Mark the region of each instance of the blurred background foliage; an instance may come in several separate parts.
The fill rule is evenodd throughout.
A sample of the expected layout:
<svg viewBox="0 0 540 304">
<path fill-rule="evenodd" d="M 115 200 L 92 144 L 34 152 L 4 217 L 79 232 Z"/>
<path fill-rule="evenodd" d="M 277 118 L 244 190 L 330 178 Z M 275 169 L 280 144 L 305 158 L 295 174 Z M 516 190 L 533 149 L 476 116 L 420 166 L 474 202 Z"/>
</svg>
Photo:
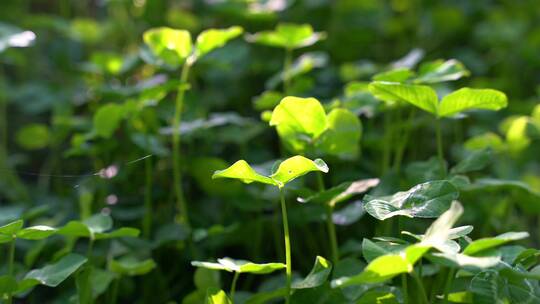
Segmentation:
<svg viewBox="0 0 540 304">
<path fill-rule="evenodd" d="M 172 225 L 170 148 L 168 138 L 179 71 L 151 65 L 141 38 L 147 28 L 162 26 L 189 30 L 194 38 L 203 29 L 241 25 L 248 34 L 271 29 L 280 22 L 309 23 L 317 31 L 326 32 L 326 40 L 294 53 L 294 58 L 311 53 L 296 77 L 290 95 L 318 97 L 323 102 L 353 102 L 356 91 L 351 83 L 370 80 L 373 75 L 394 66 L 414 66 L 421 61 L 455 58 L 463 63 L 473 76 L 436 87 L 443 92 L 463 86 L 495 88 L 508 94 L 510 107 L 498 113 L 480 113 L 451 122 L 444 129 L 450 163 L 455 163 L 464 154 L 461 144 L 497 147 L 497 143 L 507 141 L 509 149 L 496 155 L 490 170 L 494 176 L 519 181 L 534 189 L 540 189 L 538 131 L 532 122 L 540 120 L 540 111 L 534 109 L 540 99 L 540 6 L 537 0 L 422 1 L 418 0 L 239 0 L 235 1 L 215 0 L 3 0 L 0 4 L 0 33 L 31 31 L 36 35 L 29 48 L 17 48 L 0 39 L 0 102 L 5 109 L 0 123 L 3 149 L 0 153 L 0 221 L 22 216 L 28 219 L 46 218 L 50 224 L 64 223 L 68 218 L 85 217 L 100 211 L 110 213 L 116 222 L 137 227 L 144 212 L 142 201 L 145 182 L 144 163 L 131 161 L 151 153 L 154 164 L 152 186 L 155 231 L 152 243 L 186 238 L 187 228 Z M 277 194 L 259 187 L 244 187 L 227 181 L 210 181 L 211 173 L 242 157 L 269 169 L 273 159 L 280 158 L 280 145 L 275 131 L 260 120 L 261 112 L 276 105 L 270 97 L 268 108 L 258 96 L 270 89 L 279 90 L 284 51 L 237 39 L 207 56 L 194 68 L 184 110 L 182 127 L 184 187 L 192 212 L 193 237 L 199 252 L 186 253 L 172 245 L 157 248 L 152 254 L 158 265 L 146 294 L 161 297 L 156 302 L 181 298 L 193 289 L 192 270 L 187 263 L 193 255 L 204 258 L 228 254 L 263 261 L 274 256 L 269 244 L 246 241 L 246 231 L 271 235 L 271 203 Z M 533 227 L 531 243 L 538 245 L 537 207 L 533 206 L 525 221 L 514 206 L 525 199 L 514 187 L 509 191 L 497 191 L 479 198 L 472 192 L 463 195 L 467 221 L 487 221 L 475 231 L 478 235 Z M 352 163 L 329 158 L 331 183 L 380 175 L 377 163 L 383 133 L 378 108 L 362 95 L 355 112 L 361 115 L 364 128 L 360 157 Z M 296 208 L 291 215 L 297 246 L 310 249 L 309 255 L 325 254 L 325 247 L 316 241 L 321 232 L 318 210 Z M 429 121 L 420 121 L 407 152 L 407 163 L 426 161 L 435 153 L 433 129 Z M 373 219 L 357 216 L 352 229 L 338 231 L 351 251 L 363 236 L 373 234 Z M 383 184 L 404 188 L 426 179 L 425 162 L 408 165 L 405 177 L 397 181 L 392 176 Z M 117 170 L 110 179 L 96 178 L 94 173 L 113 164 Z M 296 263 L 303 270 L 311 268 L 311 257 Z M 52 242 L 47 249 L 52 253 L 61 246 Z M 129 282 L 126 290 L 135 290 L 137 281 Z M 126 301 L 135 297 L 124 291 Z M 263 216 L 263 220 L 255 220 L 254 214 Z"/>
</svg>

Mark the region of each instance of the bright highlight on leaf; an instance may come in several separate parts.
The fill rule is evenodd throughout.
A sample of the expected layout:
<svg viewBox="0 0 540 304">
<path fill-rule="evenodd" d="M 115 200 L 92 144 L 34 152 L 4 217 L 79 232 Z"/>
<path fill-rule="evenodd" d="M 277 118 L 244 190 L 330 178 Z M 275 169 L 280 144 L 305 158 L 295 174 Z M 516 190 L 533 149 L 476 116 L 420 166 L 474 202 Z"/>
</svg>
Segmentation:
<svg viewBox="0 0 540 304">
<path fill-rule="evenodd" d="M 377 98 L 387 102 L 398 102 L 409 103 L 440 118 L 452 116 L 466 111 L 478 109 L 483 110 L 499 110 L 507 106 L 507 98 L 505 94 L 499 91 L 490 89 L 480 89 L 462 88 L 447 95 L 439 102 L 436 92 L 429 86 L 405 84 L 393 82 L 374 81 L 369 86 L 370 92 Z"/>
<path fill-rule="evenodd" d="M 217 259 L 217 263 L 211 262 L 192 261 L 191 264 L 196 267 L 200 267 L 208 269 L 225 271 L 232 272 L 242 273 L 263 274 L 267 274 L 279 270 L 283 269 L 287 266 L 282 263 L 269 263 L 259 264 L 244 260 L 235 260 L 228 258 Z"/>
<path fill-rule="evenodd" d="M 243 160 L 238 161 L 228 168 L 214 172 L 212 178 L 227 178 L 238 179 L 245 183 L 257 182 L 277 186 L 280 188 L 289 182 L 296 178 L 304 175 L 310 172 L 315 171 L 328 172 L 328 167 L 324 161 L 320 159 L 311 160 L 302 156 L 293 156 L 280 163 L 276 172 L 269 176 L 265 176 L 258 173 L 246 162 Z"/>
<path fill-rule="evenodd" d="M 274 31 L 266 31 L 247 36 L 248 41 L 274 47 L 277 47 L 287 49 L 296 49 L 312 45 L 326 37 L 325 33 L 320 33 L 314 32 L 310 24 L 303 24 L 301 25 L 289 23 L 279 23 Z"/>
<path fill-rule="evenodd" d="M 243 33 L 243 29 L 238 26 L 234 26 L 226 29 L 209 29 L 204 31 L 198 35 L 196 42 L 196 51 L 197 57 L 201 57 L 217 48 L 223 47 L 228 41 L 233 39 L 237 37 Z"/>
<path fill-rule="evenodd" d="M 161 27 L 148 30 L 143 34 L 143 39 L 155 56 L 161 59 L 165 63 L 175 67 L 183 63 L 192 51 L 192 42 L 190 33 L 185 30 L 178 30 L 166 27 Z"/>
</svg>

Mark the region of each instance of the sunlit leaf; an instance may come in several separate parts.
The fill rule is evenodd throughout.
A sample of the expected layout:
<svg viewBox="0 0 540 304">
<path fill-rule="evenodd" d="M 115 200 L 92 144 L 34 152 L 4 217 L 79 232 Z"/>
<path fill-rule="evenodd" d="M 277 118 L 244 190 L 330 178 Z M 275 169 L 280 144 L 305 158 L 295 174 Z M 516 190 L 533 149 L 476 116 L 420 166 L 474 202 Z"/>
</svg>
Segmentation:
<svg viewBox="0 0 540 304">
<path fill-rule="evenodd" d="M 464 254 L 473 255 L 481 252 L 488 249 L 500 246 L 509 242 L 523 239 L 529 237 L 529 233 L 525 232 L 509 232 L 501 234 L 495 237 L 479 239 L 472 242 L 465 248 L 463 252 Z"/>
<path fill-rule="evenodd" d="M 311 160 L 302 156 L 294 156 L 281 162 L 276 172 L 271 175 L 270 177 L 277 182 L 280 187 L 284 186 L 286 184 L 292 180 L 313 171 L 318 171 L 326 173 L 329 171 L 327 164 L 321 159 Z"/>
<path fill-rule="evenodd" d="M 438 104 L 438 98 L 436 92 L 431 88 L 427 86 L 403 84 L 392 82 L 380 82 L 376 81 L 371 83 L 369 87 L 370 92 L 377 98 L 387 102 L 398 102 L 409 103 L 426 111 L 436 115 Z"/>
<path fill-rule="evenodd" d="M 205 304 L 232 304 L 232 301 L 230 300 L 225 292 L 216 288 L 209 288 L 207 291 Z"/>
<path fill-rule="evenodd" d="M 302 203 L 313 203 L 326 204 L 334 206 L 341 202 L 346 200 L 357 194 L 361 194 L 378 185 L 380 181 L 378 178 L 372 178 L 350 182 L 346 182 L 339 185 L 320 192 L 316 194 L 306 198 L 298 198 L 298 201 Z"/>
<path fill-rule="evenodd" d="M 191 264 L 196 267 L 200 267 L 208 269 L 242 273 L 263 274 L 267 274 L 275 271 L 280 270 L 285 268 L 285 264 L 281 263 L 267 263 L 259 264 L 244 260 L 235 260 L 228 258 L 217 259 L 217 263 L 211 262 L 192 261 Z"/>
<path fill-rule="evenodd" d="M 186 58 L 192 53 L 192 42 L 190 33 L 185 30 L 178 30 L 166 27 L 160 27 L 147 30 L 143 35 L 143 39 L 155 56 L 156 56 L 165 63 L 172 66 L 177 66 L 183 63 Z"/>
<path fill-rule="evenodd" d="M 273 185 L 277 185 L 277 182 L 270 178 L 262 175 L 256 172 L 247 162 L 243 160 L 239 160 L 232 165 L 227 169 L 215 171 L 212 177 L 213 179 L 218 178 L 227 178 L 238 179 L 245 183 L 249 183 L 256 182 Z"/>
<path fill-rule="evenodd" d="M 289 23 L 281 23 L 276 26 L 275 30 L 256 33 L 256 34 L 247 36 L 248 41 L 274 47 L 278 47 L 288 49 L 297 49 L 315 44 L 316 42 L 325 38 L 325 34 L 314 32 L 310 24 L 303 24 L 301 25 Z"/>
<path fill-rule="evenodd" d="M 222 47 L 229 41 L 237 37 L 242 34 L 243 30 L 240 26 L 234 26 L 226 29 L 209 29 L 202 32 L 198 35 L 196 42 L 196 53 L 198 57 L 201 57 L 215 49 Z M 189 54 L 189 52 L 186 53 Z"/>
<path fill-rule="evenodd" d="M 505 94 L 499 91 L 490 89 L 480 89 L 462 88 L 447 95 L 441 100 L 436 114 L 440 117 L 446 117 L 463 112 L 464 111 L 475 109 L 492 110 L 498 110 L 507 106 L 507 98 Z"/>
<path fill-rule="evenodd" d="M 328 125 L 326 114 L 324 109 L 319 101 L 314 98 L 303 98 L 288 96 L 281 100 L 278 106 L 273 110 L 270 122 L 270 126 L 276 126 L 279 135 L 290 150 L 299 152 L 304 151 L 314 138 L 318 137 L 327 129 Z"/>
</svg>

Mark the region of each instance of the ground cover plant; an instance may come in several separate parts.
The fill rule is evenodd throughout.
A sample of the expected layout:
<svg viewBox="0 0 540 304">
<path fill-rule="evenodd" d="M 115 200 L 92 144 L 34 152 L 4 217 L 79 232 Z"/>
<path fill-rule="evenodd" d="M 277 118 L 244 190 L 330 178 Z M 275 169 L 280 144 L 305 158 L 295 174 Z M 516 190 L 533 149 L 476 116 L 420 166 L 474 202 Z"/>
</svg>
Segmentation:
<svg viewBox="0 0 540 304">
<path fill-rule="evenodd" d="M 336 304 L 389 303 L 540 303 L 540 171 L 539 156 L 540 113 L 538 4 L 534 1 L 438 1 L 173 1 L 169 0 L 43 1 L 6 1 L 0 4 L 0 302 L 5 303 L 170 303 L 194 304 L 321 303 Z"/>
</svg>

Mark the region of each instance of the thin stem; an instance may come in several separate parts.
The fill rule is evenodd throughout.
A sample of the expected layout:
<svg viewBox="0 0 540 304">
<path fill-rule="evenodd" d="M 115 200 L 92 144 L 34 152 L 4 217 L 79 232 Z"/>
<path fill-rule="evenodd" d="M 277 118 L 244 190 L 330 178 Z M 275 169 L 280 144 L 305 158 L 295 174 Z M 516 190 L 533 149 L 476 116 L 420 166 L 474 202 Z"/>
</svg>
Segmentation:
<svg viewBox="0 0 540 304">
<path fill-rule="evenodd" d="M 176 101 L 175 111 L 173 119 L 173 131 L 172 135 L 173 157 L 173 177 L 174 189 L 176 197 L 176 205 L 178 214 L 176 218 L 179 222 L 185 224 L 189 227 L 189 219 L 187 206 L 182 188 L 182 178 L 180 166 L 180 136 L 181 114 L 183 110 L 185 90 L 187 90 L 188 82 L 188 77 L 191 64 L 190 62 L 186 61 L 182 68 L 180 82 L 177 94 Z"/>
<path fill-rule="evenodd" d="M 404 304 L 408 304 L 408 291 L 407 280 L 407 276 L 406 274 L 402 274 L 401 276 L 402 286 L 402 290 L 403 294 Z"/>
<path fill-rule="evenodd" d="M 383 144 L 382 167 L 382 173 L 380 174 L 385 174 L 388 170 L 390 166 L 391 156 L 392 151 L 391 150 L 391 144 L 394 130 L 393 129 L 393 124 L 392 113 L 391 109 L 387 109 L 387 110 L 384 114 L 384 133 Z"/>
<path fill-rule="evenodd" d="M 240 275 L 240 272 L 235 272 L 234 275 L 231 285 L 230 292 L 230 298 L 233 304 L 234 304 L 234 297 L 236 289 L 237 281 Z"/>
<path fill-rule="evenodd" d="M 120 276 L 114 280 L 112 288 L 111 293 L 110 303 L 113 304 L 117 303 L 117 301 L 119 285 L 121 278 Z"/>
<path fill-rule="evenodd" d="M 15 238 L 10 242 L 9 246 L 8 259 L 8 274 L 9 276 L 13 276 L 14 271 L 14 267 L 15 247 Z M 10 292 L 9 291 L 8 296 L 6 302 L 7 304 L 11 304 L 12 302 L 12 293 Z"/>
<path fill-rule="evenodd" d="M 338 246 L 337 235 L 334 222 L 333 221 L 333 206 L 326 204 L 326 221 L 328 237 L 330 242 L 331 250 L 332 261 L 335 266 L 339 260 L 339 250 Z M 317 172 L 316 177 L 317 175 L 317 180 L 319 191 L 324 192 L 325 188 L 323 176 L 321 172 Z"/>
<path fill-rule="evenodd" d="M 334 265 L 338 265 L 337 264 L 339 260 L 339 250 L 338 246 L 337 235 L 334 222 L 333 221 L 333 206 L 327 205 L 326 208 L 326 220 L 328 233 L 331 247 L 331 251 L 332 261 Z"/>
<path fill-rule="evenodd" d="M 145 212 L 143 220 L 143 233 L 146 238 L 150 238 L 151 233 L 152 219 L 152 161 L 151 157 L 145 158 L 145 177 L 146 181 L 145 190 Z"/>
<path fill-rule="evenodd" d="M 412 108 L 407 119 L 407 121 L 404 127 L 405 131 L 401 138 L 401 140 L 398 146 L 394 159 L 394 166 L 397 173 L 401 172 L 400 171 L 404 153 L 408 143 L 412 129 L 412 125 L 414 118 L 416 112 L 414 108 Z"/>
<path fill-rule="evenodd" d="M 8 257 L 8 275 L 11 276 L 13 275 L 14 270 L 14 266 L 15 248 L 15 239 L 14 239 L 10 242 L 9 246 Z"/>
<path fill-rule="evenodd" d="M 437 153 L 441 168 L 441 171 L 444 172 L 446 171 L 444 161 L 443 145 L 442 141 L 441 126 L 440 119 L 436 119 L 436 131 L 437 149 Z"/>
<path fill-rule="evenodd" d="M 411 276 L 415 281 L 418 287 L 419 293 L 421 297 L 422 301 L 422 303 L 428 304 L 429 303 L 427 297 L 423 284 L 422 280 L 420 278 L 417 273 L 413 271 L 411 274 Z"/>
<path fill-rule="evenodd" d="M 91 237 L 88 242 L 87 254 L 86 254 L 89 261 L 90 263 L 91 259 L 91 258 L 93 251 L 94 240 Z"/>
<path fill-rule="evenodd" d="M 446 303 L 449 303 L 448 298 L 453 280 L 455 275 L 455 270 L 454 268 L 450 268 L 448 272 L 447 278 L 445 283 L 444 292 L 444 299 Z"/>
<path fill-rule="evenodd" d="M 284 232 L 285 253 L 286 263 L 286 304 L 290 304 L 290 298 L 292 279 L 292 270 L 291 257 L 290 236 L 289 232 L 288 219 L 286 205 L 284 195 L 284 190 L 280 188 L 280 196 L 282 212 L 282 217 Z"/>
<path fill-rule="evenodd" d="M 286 95 L 290 92 L 289 91 L 291 84 L 290 71 L 292 63 L 292 49 L 287 48 L 286 51 L 284 61 L 283 82 L 283 87 L 285 96 Z"/>
</svg>

